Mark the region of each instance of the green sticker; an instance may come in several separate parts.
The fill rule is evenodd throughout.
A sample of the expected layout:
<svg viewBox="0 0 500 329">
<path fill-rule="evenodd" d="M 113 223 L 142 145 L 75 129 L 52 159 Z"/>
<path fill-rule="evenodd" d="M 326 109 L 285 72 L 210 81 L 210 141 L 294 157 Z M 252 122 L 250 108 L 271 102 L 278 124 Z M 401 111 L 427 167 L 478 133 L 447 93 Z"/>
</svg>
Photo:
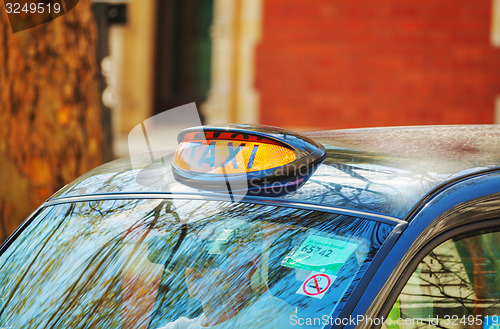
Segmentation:
<svg viewBox="0 0 500 329">
<path fill-rule="evenodd" d="M 339 238 L 332 238 L 315 235 L 309 235 L 298 248 L 295 248 L 283 261 L 281 265 L 294 268 L 324 273 L 334 275 L 356 250 L 360 244 L 359 242 L 354 242 Z"/>
</svg>

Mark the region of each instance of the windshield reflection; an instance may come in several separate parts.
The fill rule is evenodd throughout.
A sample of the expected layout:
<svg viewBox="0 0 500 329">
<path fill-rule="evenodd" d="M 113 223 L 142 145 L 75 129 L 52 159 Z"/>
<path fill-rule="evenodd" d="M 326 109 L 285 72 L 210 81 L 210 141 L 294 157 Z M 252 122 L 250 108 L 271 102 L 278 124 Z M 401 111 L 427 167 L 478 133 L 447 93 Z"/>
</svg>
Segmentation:
<svg viewBox="0 0 500 329">
<path fill-rule="evenodd" d="M 289 208 L 251 204 L 192 200 L 176 201 L 175 208 L 170 200 L 108 200 L 62 204 L 43 209 L 0 258 L 0 296 L 6 305 L 0 319 L 0 326 L 26 328 L 195 328 L 206 327 L 229 328 L 298 328 L 290 320 L 291 314 L 331 316 L 337 314 L 380 246 L 392 229 L 390 225 L 342 215 Z"/>
</svg>

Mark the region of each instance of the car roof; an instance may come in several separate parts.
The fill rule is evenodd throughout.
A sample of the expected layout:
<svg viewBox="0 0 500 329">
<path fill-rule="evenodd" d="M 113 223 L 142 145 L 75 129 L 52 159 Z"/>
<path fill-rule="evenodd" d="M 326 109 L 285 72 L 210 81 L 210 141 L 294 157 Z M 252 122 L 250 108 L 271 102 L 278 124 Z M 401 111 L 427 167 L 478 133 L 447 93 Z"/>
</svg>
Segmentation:
<svg viewBox="0 0 500 329">
<path fill-rule="evenodd" d="M 289 201 L 335 207 L 386 215 L 403 219 L 427 195 L 439 186 L 461 177 L 500 167 L 500 125 L 460 125 L 458 126 L 427 126 L 372 128 L 310 132 L 304 135 L 324 145 L 326 149 L 326 158 L 306 184 L 293 193 L 269 199 L 276 201 Z M 68 197 L 121 193 L 177 193 L 206 194 L 207 192 L 185 186 L 175 181 L 170 170 L 170 160 L 174 150 L 169 150 L 160 159 L 151 165 L 151 159 L 149 155 L 113 161 L 93 170 L 61 189 L 51 199 L 58 199 Z"/>
</svg>

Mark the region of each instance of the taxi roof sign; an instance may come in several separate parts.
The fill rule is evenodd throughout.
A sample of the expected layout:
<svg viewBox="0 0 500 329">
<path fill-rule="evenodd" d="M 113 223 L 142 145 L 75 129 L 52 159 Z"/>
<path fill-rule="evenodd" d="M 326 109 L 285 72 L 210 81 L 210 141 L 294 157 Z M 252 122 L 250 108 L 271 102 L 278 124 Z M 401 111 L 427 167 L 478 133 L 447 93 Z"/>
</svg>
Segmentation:
<svg viewBox="0 0 500 329">
<path fill-rule="evenodd" d="M 277 128 L 265 126 L 233 125 L 221 127 L 200 127 L 185 129 L 178 136 L 179 144 L 172 162 L 174 177 L 182 183 L 196 188 L 214 191 L 227 190 L 229 182 L 245 182 L 245 187 L 230 191 L 231 193 L 257 195 L 280 195 L 292 192 L 304 184 L 317 167 L 325 158 L 325 150 L 323 146 L 307 138 L 292 132 Z"/>
</svg>

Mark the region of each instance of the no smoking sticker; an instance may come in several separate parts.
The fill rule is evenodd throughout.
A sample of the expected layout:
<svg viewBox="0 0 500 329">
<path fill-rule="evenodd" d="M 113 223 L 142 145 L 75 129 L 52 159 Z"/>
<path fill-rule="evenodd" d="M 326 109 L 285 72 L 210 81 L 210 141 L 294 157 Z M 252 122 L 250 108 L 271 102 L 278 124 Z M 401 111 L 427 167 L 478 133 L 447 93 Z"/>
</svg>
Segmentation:
<svg viewBox="0 0 500 329">
<path fill-rule="evenodd" d="M 328 290 L 336 278 L 336 276 L 329 275 L 324 273 L 312 272 L 299 288 L 296 293 L 308 296 L 315 298 L 322 299 L 325 294 Z"/>
</svg>

